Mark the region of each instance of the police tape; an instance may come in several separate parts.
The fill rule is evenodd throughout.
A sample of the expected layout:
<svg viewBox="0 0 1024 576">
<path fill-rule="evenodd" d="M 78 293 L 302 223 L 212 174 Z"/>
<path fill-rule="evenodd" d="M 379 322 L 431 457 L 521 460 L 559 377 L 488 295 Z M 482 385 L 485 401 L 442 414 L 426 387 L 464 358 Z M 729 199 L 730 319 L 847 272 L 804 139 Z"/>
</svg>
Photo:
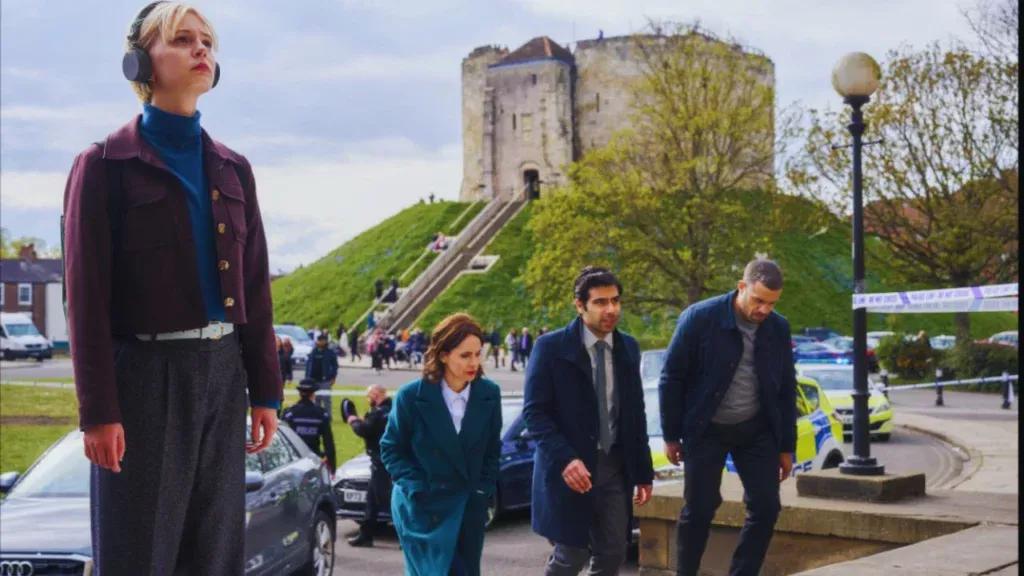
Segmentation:
<svg viewBox="0 0 1024 576">
<path fill-rule="evenodd" d="M 875 388 L 883 391 L 902 390 L 924 388 L 929 388 L 953 386 L 980 383 L 989 383 L 996 382 L 1000 383 L 1018 380 L 1018 375 L 1003 375 L 1003 376 L 956 380 L 892 386 L 882 387 Z"/>
</svg>

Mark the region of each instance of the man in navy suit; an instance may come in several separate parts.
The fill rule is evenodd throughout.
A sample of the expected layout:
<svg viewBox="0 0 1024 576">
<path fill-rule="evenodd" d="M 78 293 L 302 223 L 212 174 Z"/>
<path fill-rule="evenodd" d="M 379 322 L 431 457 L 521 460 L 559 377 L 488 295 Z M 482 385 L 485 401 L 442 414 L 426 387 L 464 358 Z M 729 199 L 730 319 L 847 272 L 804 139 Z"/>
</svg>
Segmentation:
<svg viewBox="0 0 1024 576">
<path fill-rule="evenodd" d="M 796 443 L 796 379 L 791 344 L 791 331 L 788 321 L 773 310 L 781 294 L 783 283 L 782 273 L 776 262 L 760 259 L 749 262 L 737 290 L 691 305 L 682 314 L 667 352 L 659 386 L 660 406 L 666 457 L 674 464 L 684 461 L 684 504 L 677 526 L 677 574 L 697 576 L 714 514 L 721 503 L 720 487 L 727 454 L 731 454 L 744 490 L 747 515 L 729 573 L 733 576 L 756 576 L 761 569 L 780 509 L 779 486 L 791 472 Z"/>
<path fill-rule="evenodd" d="M 547 576 L 577 575 L 589 559 L 589 575 L 617 575 L 624 559 L 630 530 L 630 501 L 642 506 L 651 498 L 653 472 L 639 367 L 640 351 L 635 339 L 615 329 L 620 313 L 621 284 L 610 271 L 590 266 L 581 272 L 574 286 L 575 304 L 579 316 L 565 328 L 538 337 L 527 369 L 523 412 L 527 427 L 536 444 L 532 497 L 532 530 L 554 542 L 554 551 L 547 563 Z"/>
</svg>

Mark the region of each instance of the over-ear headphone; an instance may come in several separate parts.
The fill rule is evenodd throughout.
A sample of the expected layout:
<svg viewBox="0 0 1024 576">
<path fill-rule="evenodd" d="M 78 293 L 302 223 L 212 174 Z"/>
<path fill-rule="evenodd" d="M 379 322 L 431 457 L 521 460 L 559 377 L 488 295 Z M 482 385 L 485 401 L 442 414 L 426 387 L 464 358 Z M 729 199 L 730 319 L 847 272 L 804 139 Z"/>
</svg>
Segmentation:
<svg viewBox="0 0 1024 576">
<path fill-rule="evenodd" d="M 148 52 L 137 44 L 140 35 L 143 22 L 156 6 L 165 2 L 167 0 L 158 0 L 147 5 L 138 13 L 129 30 L 128 40 L 132 48 L 124 54 L 122 62 L 122 71 L 127 80 L 138 82 L 147 82 L 152 78 L 153 72 L 152 62 Z M 213 88 L 218 84 L 220 76 L 220 63 L 215 64 Z"/>
</svg>

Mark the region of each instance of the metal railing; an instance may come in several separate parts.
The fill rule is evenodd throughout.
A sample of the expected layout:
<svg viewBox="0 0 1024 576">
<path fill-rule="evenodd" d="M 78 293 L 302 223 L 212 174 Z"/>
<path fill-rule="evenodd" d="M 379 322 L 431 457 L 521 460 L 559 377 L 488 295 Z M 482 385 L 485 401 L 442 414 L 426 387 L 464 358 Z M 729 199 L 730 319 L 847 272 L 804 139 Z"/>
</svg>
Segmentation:
<svg viewBox="0 0 1024 576">
<path fill-rule="evenodd" d="M 888 397 L 888 391 L 930 388 L 936 388 L 936 406 L 943 406 L 944 402 L 942 394 L 943 387 L 983 383 L 1002 383 L 1001 392 L 1002 403 L 1001 408 L 1009 410 L 1014 400 L 1014 394 L 1011 382 L 1019 380 L 1019 375 L 1004 372 L 1001 376 L 964 379 L 941 380 L 932 382 L 890 386 L 888 382 L 888 375 L 883 373 L 880 377 L 882 386 L 875 385 L 875 389 L 880 390 Z M 941 372 L 937 375 L 941 377 Z"/>
</svg>

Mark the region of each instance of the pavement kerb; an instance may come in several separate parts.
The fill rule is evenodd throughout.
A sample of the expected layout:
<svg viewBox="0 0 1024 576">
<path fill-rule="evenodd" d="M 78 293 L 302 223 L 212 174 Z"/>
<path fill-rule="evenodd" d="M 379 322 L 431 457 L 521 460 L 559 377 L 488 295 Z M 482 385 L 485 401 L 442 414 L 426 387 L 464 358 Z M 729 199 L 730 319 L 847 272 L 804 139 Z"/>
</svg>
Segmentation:
<svg viewBox="0 0 1024 576">
<path fill-rule="evenodd" d="M 960 475 L 944 485 L 942 489 L 952 489 L 973 477 L 982 467 L 984 460 L 984 454 L 979 450 L 961 438 L 938 429 L 918 424 L 901 423 L 894 425 L 917 432 L 929 435 L 960 449 L 968 455 L 969 459 Z M 936 419 L 915 414 L 914 418 L 924 418 L 930 421 L 934 420 L 937 424 L 941 424 Z"/>
</svg>

